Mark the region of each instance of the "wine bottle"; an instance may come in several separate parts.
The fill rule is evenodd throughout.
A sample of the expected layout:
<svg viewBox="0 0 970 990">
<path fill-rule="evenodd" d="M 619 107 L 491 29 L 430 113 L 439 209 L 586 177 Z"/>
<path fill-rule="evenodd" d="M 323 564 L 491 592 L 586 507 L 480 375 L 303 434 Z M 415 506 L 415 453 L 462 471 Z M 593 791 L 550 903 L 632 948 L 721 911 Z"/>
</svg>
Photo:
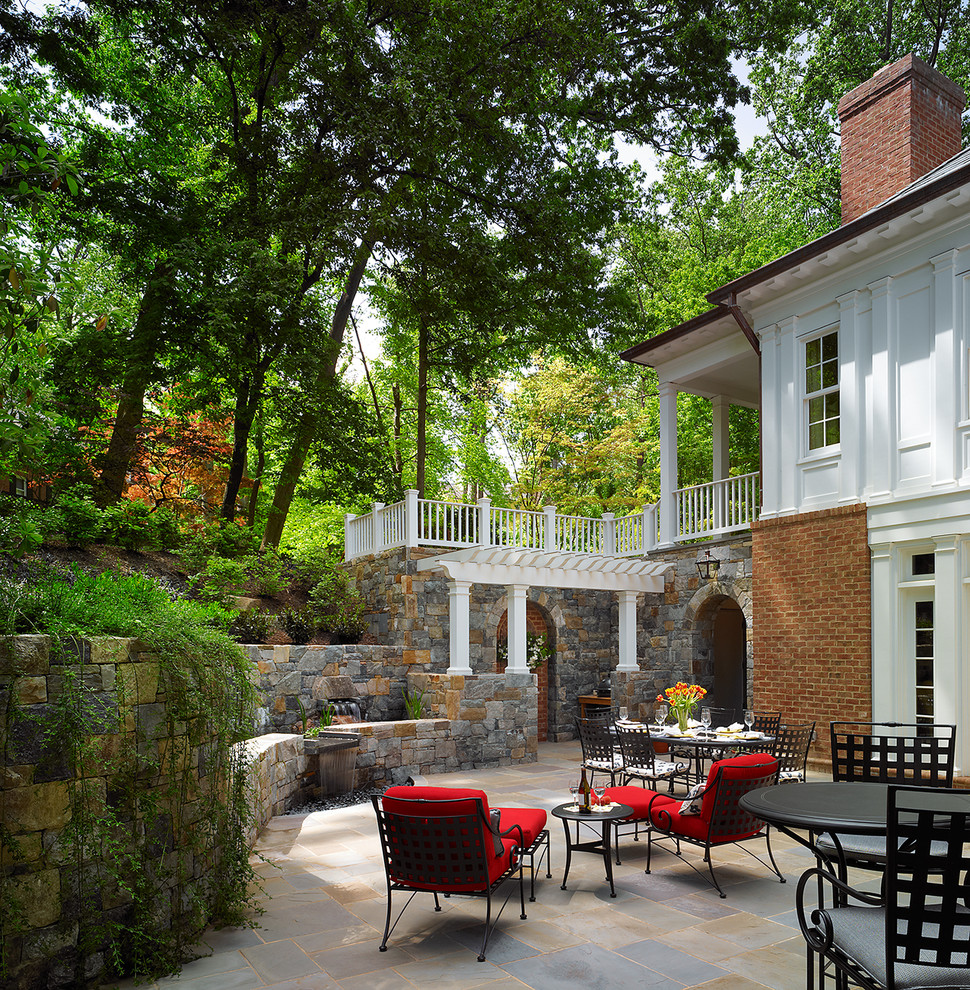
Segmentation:
<svg viewBox="0 0 970 990">
<path fill-rule="evenodd" d="M 591 789 L 587 778 L 585 764 L 581 768 L 580 790 L 581 794 L 580 805 L 580 810 L 587 812 L 591 811 L 591 804 L 590 797 Z"/>
</svg>

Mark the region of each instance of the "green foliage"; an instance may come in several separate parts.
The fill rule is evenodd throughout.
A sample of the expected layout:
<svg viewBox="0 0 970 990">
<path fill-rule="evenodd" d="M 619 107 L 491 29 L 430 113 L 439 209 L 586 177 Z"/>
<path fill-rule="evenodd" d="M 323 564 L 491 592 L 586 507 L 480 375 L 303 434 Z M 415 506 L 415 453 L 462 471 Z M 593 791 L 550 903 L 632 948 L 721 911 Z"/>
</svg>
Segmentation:
<svg viewBox="0 0 970 990">
<path fill-rule="evenodd" d="M 292 554 L 291 561 L 292 569 L 297 579 L 305 589 L 309 590 L 322 581 L 329 579 L 334 572 L 338 564 L 338 557 L 331 547 L 319 544 L 309 544 Z"/>
<path fill-rule="evenodd" d="M 251 608 L 240 611 L 230 624 L 228 632 L 231 638 L 237 642 L 247 644 L 262 643 L 266 642 L 273 624 L 273 619 L 269 614 L 255 608 Z"/>
<path fill-rule="evenodd" d="M 225 604 L 230 596 L 242 594 L 248 576 L 245 562 L 214 556 L 205 561 L 204 568 L 191 578 L 190 582 L 202 598 L 209 601 Z"/>
<path fill-rule="evenodd" d="M 275 548 L 270 548 L 257 554 L 247 556 L 242 562 L 249 580 L 255 587 L 258 594 L 275 597 L 282 591 L 285 582 L 284 564 Z"/>
<path fill-rule="evenodd" d="M 0 499 L 0 553 L 5 553 L 15 557 L 21 557 L 39 548 L 50 533 L 56 531 L 59 525 L 59 516 L 55 511 L 20 498 Z"/>
<path fill-rule="evenodd" d="M 353 589 L 347 576 L 343 571 L 333 569 L 331 573 L 318 582 L 309 593 L 309 607 L 315 615 L 318 627 L 324 631 L 332 632 L 336 636 L 338 641 L 358 642 L 367 629 L 367 623 L 364 617 L 366 604 L 362 597 Z"/>
<path fill-rule="evenodd" d="M 285 609 L 277 618 L 277 622 L 280 628 L 294 644 L 303 644 L 308 643 L 315 633 L 317 628 L 317 620 L 313 609 L 308 607 L 301 609 Z"/>
<path fill-rule="evenodd" d="M 334 704 L 325 698 L 321 704 L 319 716 L 319 725 L 305 728 L 304 735 L 311 738 L 315 738 L 319 736 L 322 729 L 330 727 L 333 723 L 336 713 Z M 301 703 L 301 711 L 305 717 L 305 712 Z M 306 726 L 306 720 L 304 717 L 304 725 Z"/>
<path fill-rule="evenodd" d="M 147 504 L 141 501 L 123 500 L 102 509 L 102 524 L 106 541 L 130 550 L 143 549 L 158 549 L 161 545 L 153 513 Z"/>
<path fill-rule="evenodd" d="M 207 523 L 191 535 L 184 539 L 180 554 L 190 571 L 197 572 L 202 570 L 209 558 L 214 557 L 236 560 L 256 554 L 258 541 L 252 530 L 247 527 L 221 521 L 217 523 Z"/>
<path fill-rule="evenodd" d="M 304 497 L 294 497 L 280 543 L 281 548 L 298 561 L 310 556 L 343 552 L 343 523 L 344 511 L 340 506 L 321 501 L 311 501 Z"/>
<path fill-rule="evenodd" d="M 62 493 L 58 498 L 56 507 L 60 517 L 61 531 L 71 546 L 83 548 L 102 539 L 104 532 L 103 512 L 95 505 L 89 486 L 78 484 Z"/>
<path fill-rule="evenodd" d="M 413 691 L 406 689 L 402 689 L 402 694 L 405 708 L 406 718 L 411 719 L 421 719 L 426 717 L 424 698 L 425 690 L 417 691 Z"/>
</svg>

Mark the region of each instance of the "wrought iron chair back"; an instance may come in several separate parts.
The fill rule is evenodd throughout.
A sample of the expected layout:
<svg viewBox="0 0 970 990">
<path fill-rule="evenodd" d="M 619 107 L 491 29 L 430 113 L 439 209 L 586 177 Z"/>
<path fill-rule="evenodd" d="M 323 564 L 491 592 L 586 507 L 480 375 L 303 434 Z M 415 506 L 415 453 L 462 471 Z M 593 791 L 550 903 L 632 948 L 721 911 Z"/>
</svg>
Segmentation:
<svg viewBox="0 0 970 990">
<path fill-rule="evenodd" d="M 752 730 L 756 731 L 768 736 L 772 736 L 776 735 L 781 722 L 781 711 L 753 710 L 753 718 L 751 726 Z"/>
<path fill-rule="evenodd" d="M 580 718 L 576 719 L 577 729 L 581 744 L 583 757 L 583 764 L 592 776 L 598 773 L 609 775 L 611 785 L 615 783 L 616 776 L 622 773 L 624 767 L 623 756 L 617 740 L 616 727 L 611 719 L 597 718 Z"/>
<path fill-rule="evenodd" d="M 815 722 L 794 725 L 780 725 L 775 734 L 775 739 L 772 750 L 779 762 L 779 782 L 804 781 L 806 773 L 808 752 L 815 735 Z"/>
<path fill-rule="evenodd" d="M 616 724 L 615 729 L 621 752 L 623 764 L 623 784 L 628 783 L 632 779 L 640 779 L 644 784 L 648 781 L 670 780 L 671 784 L 676 776 L 685 776 L 689 770 L 689 763 L 658 758 L 647 726 Z"/>
<path fill-rule="evenodd" d="M 897 783 L 906 780 L 927 786 L 952 787 L 956 726 L 952 724 L 903 723 L 891 722 L 830 722 L 830 731 L 833 780 Z"/>
<path fill-rule="evenodd" d="M 502 833 L 493 832 L 482 798 L 460 797 L 448 800 L 413 799 L 396 796 L 372 796 L 372 803 L 376 813 L 386 876 L 388 900 L 384 935 L 379 950 L 386 951 L 387 941 L 410 902 L 409 898 L 392 925 L 392 895 L 395 891 L 428 892 L 434 894 L 435 910 L 441 911 L 438 894 L 469 894 L 486 897 L 487 905 L 484 934 L 479 960 L 484 961 L 489 936 L 516 887 L 512 883 L 496 917 L 492 920 L 492 895 L 505 880 L 517 877 L 522 918 L 526 919 L 522 859 L 516 852 L 525 848 L 522 830 L 518 825 Z"/>
<path fill-rule="evenodd" d="M 798 919 L 807 943 L 809 988 L 814 984 L 816 956 L 836 967 L 838 980 L 869 989 L 916 987 L 970 987 L 970 851 L 970 795 L 965 791 L 938 787 L 890 786 L 887 795 L 887 859 L 881 894 L 857 891 L 823 867 L 809 870 L 800 878 L 796 899 Z M 804 890 L 810 885 L 814 901 L 816 885 L 830 885 L 835 895 L 833 906 L 805 906 Z"/>
</svg>

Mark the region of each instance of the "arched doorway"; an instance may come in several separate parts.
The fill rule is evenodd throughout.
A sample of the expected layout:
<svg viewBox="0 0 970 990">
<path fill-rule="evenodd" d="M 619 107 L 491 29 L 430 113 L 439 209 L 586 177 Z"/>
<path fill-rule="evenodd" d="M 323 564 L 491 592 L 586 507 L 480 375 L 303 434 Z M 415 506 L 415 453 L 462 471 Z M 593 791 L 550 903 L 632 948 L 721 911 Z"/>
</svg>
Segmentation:
<svg viewBox="0 0 970 990">
<path fill-rule="evenodd" d="M 535 670 L 538 681 L 538 717 L 537 734 L 539 742 L 548 740 L 548 704 L 549 684 L 551 673 L 549 669 L 555 655 L 555 645 L 550 623 L 540 606 L 529 600 L 526 604 L 526 629 L 527 637 L 544 637 L 548 652 L 548 659 Z M 507 663 L 508 631 L 508 613 L 506 609 L 499 621 L 496 633 L 497 652 L 496 673 L 504 672 Z"/>
<path fill-rule="evenodd" d="M 739 714 L 747 705 L 747 625 L 743 611 L 735 601 L 725 597 L 719 605 L 714 616 L 712 633 L 713 675 L 713 703 L 719 707 L 732 708 Z"/>
</svg>

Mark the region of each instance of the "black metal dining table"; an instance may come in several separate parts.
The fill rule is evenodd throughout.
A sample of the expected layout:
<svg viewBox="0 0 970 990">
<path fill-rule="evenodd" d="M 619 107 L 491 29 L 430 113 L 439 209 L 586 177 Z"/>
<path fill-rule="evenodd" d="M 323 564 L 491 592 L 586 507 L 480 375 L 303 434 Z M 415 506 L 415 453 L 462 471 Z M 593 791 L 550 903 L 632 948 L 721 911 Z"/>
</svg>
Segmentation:
<svg viewBox="0 0 970 990">
<path fill-rule="evenodd" d="M 815 781 L 811 782 L 784 784 L 753 790 L 741 797 L 739 803 L 742 808 L 773 826 L 811 850 L 818 859 L 832 865 L 828 857 L 818 849 L 813 837 L 823 833 L 830 836 L 839 855 L 838 872 L 841 879 L 845 879 L 846 869 L 838 834 L 883 835 L 887 832 L 887 811 L 888 783 L 841 781 Z M 970 790 L 965 800 L 970 814 Z M 808 832 L 808 838 L 803 837 L 802 832 Z"/>
</svg>

